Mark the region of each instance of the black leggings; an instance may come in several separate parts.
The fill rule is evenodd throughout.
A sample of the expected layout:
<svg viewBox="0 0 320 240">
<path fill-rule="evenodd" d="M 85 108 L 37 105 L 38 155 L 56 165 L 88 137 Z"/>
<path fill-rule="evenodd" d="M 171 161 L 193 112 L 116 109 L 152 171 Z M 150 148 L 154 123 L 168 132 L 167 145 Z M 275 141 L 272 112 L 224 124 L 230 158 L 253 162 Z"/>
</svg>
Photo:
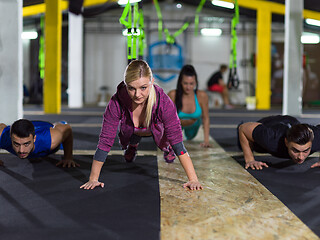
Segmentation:
<svg viewBox="0 0 320 240">
<path fill-rule="evenodd" d="M 135 134 L 132 134 L 130 138 L 130 144 L 133 145 L 139 144 L 140 141 L 142 137 Z"/>
</svg>

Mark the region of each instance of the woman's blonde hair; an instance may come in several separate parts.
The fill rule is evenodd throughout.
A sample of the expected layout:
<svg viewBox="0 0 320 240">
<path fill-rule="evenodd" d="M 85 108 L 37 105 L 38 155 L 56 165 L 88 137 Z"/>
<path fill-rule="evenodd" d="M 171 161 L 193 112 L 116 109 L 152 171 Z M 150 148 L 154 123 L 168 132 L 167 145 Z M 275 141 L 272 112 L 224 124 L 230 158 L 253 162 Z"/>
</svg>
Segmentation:
<svg viewBox="0 0 320 240">
<path fill-rule="evenodd" d="M 146 77 L 150 79 L 150 83 L 151 82 L 153 78 L 151 69 L 147 63 L 148 62 L 146 62 L 142 60 L 135 60 L 130 62 L 130 63 L 127 67 L 124 74 L 124 80 L 127 85 L 133 81 L 137 80 L 142 77 Z M 150 124 L 152 113 L 153 105 L 155 104 L 156 100 L 156 95 L 155 90 L 153 84 L 151 87 L 147 102 L 146 113 L 146 117 L 145 121 L 147 128 Z"/>
</svg>

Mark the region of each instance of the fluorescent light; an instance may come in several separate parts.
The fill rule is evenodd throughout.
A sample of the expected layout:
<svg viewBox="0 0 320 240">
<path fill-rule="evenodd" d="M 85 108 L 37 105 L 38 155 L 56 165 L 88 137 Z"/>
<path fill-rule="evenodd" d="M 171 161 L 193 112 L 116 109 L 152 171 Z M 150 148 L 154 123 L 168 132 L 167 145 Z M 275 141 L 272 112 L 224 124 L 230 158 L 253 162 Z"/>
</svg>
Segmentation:
<svg viewBox="0 0 320 240">
<path fill-rule="evenodd" d="M 33 31 L 34 32 L 24 32 L 21 34 L 21 38 L 25 40 L 28 39 L 36 39 L 38 37 L 38 33 Z"/>
<path fill-rule="evenodd" d="M 129 30 L 125 29 L 122 31 L 122 35 L 124 36 L 128 36 L 128 31 Z M 131 32 L 131 35 L 138 36 L 140 35 L 140 29 L 136 29 L 136 33 L 132 34 Z"/>
<path fill-rule="evenodd" d="M 305 21 L 307 24 L 316 26 L 320 26 L 320 21 L 318 20 L 307 18 Z"/>
<path fill-rule="evenodd" d="M 227 2 L 219 0 L 212 0 L 212 4 L 216 6 L 222 7 L 230 9 L 234 9 L 234 4 L 230 2 Z"/>
<path fill-rule="evenodd" d="M 301 43 L 306 44 L 318 44 L 320 42 L 320 38 L 318 34 L 304 32 L 301 37 Z"/>
<path fill-rule="evenodd" d="M 121 5 L 126 5 L 128 2 L 128 0 L 118 0 L 118 4 Z M 139 2 L 142 0 L 130 0 L 131 5 L 133 3 Z"/>
<path fill-rule="evenodd" d="M 217 28 L 203 28 L 200 30 L 201 34 L 201 35 L 206 36 L 220 36 L 222 34 L 222 30 Z"/>
</svg>

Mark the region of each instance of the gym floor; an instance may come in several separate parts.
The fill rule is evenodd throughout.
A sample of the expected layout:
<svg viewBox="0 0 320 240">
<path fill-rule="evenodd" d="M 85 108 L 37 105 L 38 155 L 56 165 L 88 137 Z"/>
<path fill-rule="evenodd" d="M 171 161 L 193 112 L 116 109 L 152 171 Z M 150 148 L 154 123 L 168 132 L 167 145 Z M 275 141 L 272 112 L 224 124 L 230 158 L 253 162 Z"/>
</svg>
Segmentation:
<svg viewBox="0 0 320 240">
<path fill-rule="evenodd" d="M 310 169 L 310 165 L 318 160 L 318 153 L 314 154 L 303 165 L 293 165 L 285 159 L 279 159 L 263 154 L 257 155 L 257 159 L 265 161 L 271 166 L 261 171 L 245 170 L 243 157 L 236 145 L 236 127 L 242 121 L 255 121 L 262 117 L 277 114 L 281 114 L 280 110 L 268 111 L 248 111 L 244 109 L 227 110 L 215 109 L 210 110 L 210 132 L 213 148 L 207 149 L 199 148 L 203 134 L 201 130 L 194 141 L 184 141 L 194 164 L 199 179 L 205 188 L 201 191 L 191 191 L 183 189 L 182 184 L 188 180 L 177 158 L 173 164 L 165 163 L 162 152 L 157 149 L 151 137 L 143 138 L 138 150 L 138 157 L 134 163 L 125 163 L 117 138 L 100 175 L 100 180 L 105 183 L 105 187 L 92 190 L 78 189 L 89 177 L 92 159 L 97 145 L 104 109 L 95 107 L 76 110 L 62 108 L 61 115 L 45 115 L 39 106 L 25 106 L 24 117 L 31 120 L 41 120 L 53 122 L 64 120 L 72 125 L 74 137 L 74 159 L 80 164 L 79 168 L 65 169 L 56 167 L 55 163 L 61 158 L 61 151 L 42 159 L 22 160 L 1 150 L 0 157 L 6 166 L 0 168 L 1 185 L 0 190 L 0 232 L 1 239 L 67 239 L 163 239 L 247 239 L 320 239 L 320 203 L 318 183 L 320 179 L 320 169 Z M 317 125 L 320 111 L 311 110 L 303 114 L 301 121 Z"/>
</svg>

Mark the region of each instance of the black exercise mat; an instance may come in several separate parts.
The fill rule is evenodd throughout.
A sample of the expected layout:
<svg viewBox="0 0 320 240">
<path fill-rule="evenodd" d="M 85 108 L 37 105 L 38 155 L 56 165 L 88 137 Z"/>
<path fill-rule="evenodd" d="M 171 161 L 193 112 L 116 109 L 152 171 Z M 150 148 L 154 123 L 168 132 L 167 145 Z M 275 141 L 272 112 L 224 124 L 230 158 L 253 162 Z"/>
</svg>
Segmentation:
<svg viewBox="0 0 320 240">
<path fill-rule="evenodd" d="M 92 240 L 97 239 L 159 239 L 160 227 L 160 200 L 158 176 L 157 161 L 155 156 L 148 156 L 138 157 L 134 163 L 125 163 L 122 156 L 109 156 L 101 172 L 100 181 L 105 182 L 105 187 L 92 190 L 84 190 L 79 188 L 89 178 L 92 156 L 74 156 L 75 160 L 82 165 L 78 168 L 65 169 L 54 166 L 61 156 L 55 155 L 32 161 L 20 159 L 10 154 L 0 154 L 0 158 L 4 161 L 6 167 L 0 167 L 0 178 L 1 182 L 0 193 L 0 232 L 1 239 L 31 239 L 35 240 L 52 239 L 88 239 Z"/>
<path fill-rule="evenodd" d="M 261 170 L 254 170 L 248 169 L 248 172 L 258 180 L 262 184 L 283 203 L 300 219 L 312 230 L 320 237 L 320 189 L 319 185 L 320 179 L 320 168 L 310 169 L 311 164 L 320 160 L 314 157 L 308 159 L 304 164 L 300 165 L 295 164 L 289 159 L 282 159 L 273 157 L 270 155 L 265 156 L 255 156 L 256 160 L 265 162 L 270 166 Z M 237 133 L 235 128 L 215 128 L 210 130 L 210 133 L 221 147 L 228 152 L 240 152 L 240 151 L 237 145 Z M 244 167 L 244 159 L 242 155 L 241 157 L 232 157 L 236 160 Z M 310 122 L 309 119 L 298 119 L 303 122 Z M 242 122 L 239 119 L 238 122 Z"/>
<path fill-rule="evenodd" d="M 254 170 L 248 169 L 248 172 L 258 180 L 262 184 L 283 203 L 300 219 L 313 231 L 320 237 L 320 189 L 319 185 L 320 179 L 320 168 L 310 169 L 311 165 L 320 159 L 316 157 L 309 157 L 307 161 L 301 165 L 294 164 L 290 159 L 283 159 L 272 157 L 271 155 L 264 156 L 255 156 L 256 160 L 265 162 L 270 166 L 261 170 Z M 214 128 L 210 130 L 210 134 L 225 151 L 230 152 L 240 152 L 240 151 L 237 145 L 237 133 L 236 128 Z M 237 125 L 242 122 L 257 121 L 262 117 L 249 117 L 247 112 L 240 116 L 234 117 L 230 116 L 220 117 L 211 117 L 211 124 L 228 124 Z M 298 118 L 302 123 L 318 124 L 319 120 L 315 118 Z M 244 157 L 233 157 L 236 160 L 244 167 Z M 268 115 L 282 114 L 275 112 L 271 112 Z"/>
<path fill-rule="evenodd" d="M 225 151 L 230 152 L 236 152 L 240 151 L 237 145 L 237 133 L 235 128 L 212 128 L 214 129 L 210 129 L 210 137 L 211 135 L 214 139 Z"/>
<path fill-rule="evenodd" d="M 74 137 L 73 148 L 75 150 L 94 150 L 97 148 L 98 140 L 99 140 L 100 128 L 90 128 L 86 127 L 80 128 L 74 127 L 73 130 L 73 139 Z M 152 137 L 148 137 L 142 137 L 140 143 L 138 147 L 138 152 L 139 150 L 156 151 L 157 147 Z M 119 140 L 118 136 L 116 136 L 112 147 L 111 150 L 122 150 L 122 148 L 119 142 Z"/>
<path fill-rule="evenodd" d="M 248 169 L 248 172 L 253 176 L 261 183 L 282 202 L 312 230 L 320 237 L 320 184 L 320 169 L 318 168 L 311 169 L 310 166 L 319 160 L 317 157 L 309 157 L 307 161 L 300 165 L 292 163 L 293 161 L 286 159 L 281 159 L 270 156 L 257 156 L 254 158 L 258 161 L 262 161 L 267 163 L 269 167 L 262 170 L 256 170 Z M 236 157 L 235 159 L 244 167 L 244 161 L 243 157 Z"/>
</svg>

